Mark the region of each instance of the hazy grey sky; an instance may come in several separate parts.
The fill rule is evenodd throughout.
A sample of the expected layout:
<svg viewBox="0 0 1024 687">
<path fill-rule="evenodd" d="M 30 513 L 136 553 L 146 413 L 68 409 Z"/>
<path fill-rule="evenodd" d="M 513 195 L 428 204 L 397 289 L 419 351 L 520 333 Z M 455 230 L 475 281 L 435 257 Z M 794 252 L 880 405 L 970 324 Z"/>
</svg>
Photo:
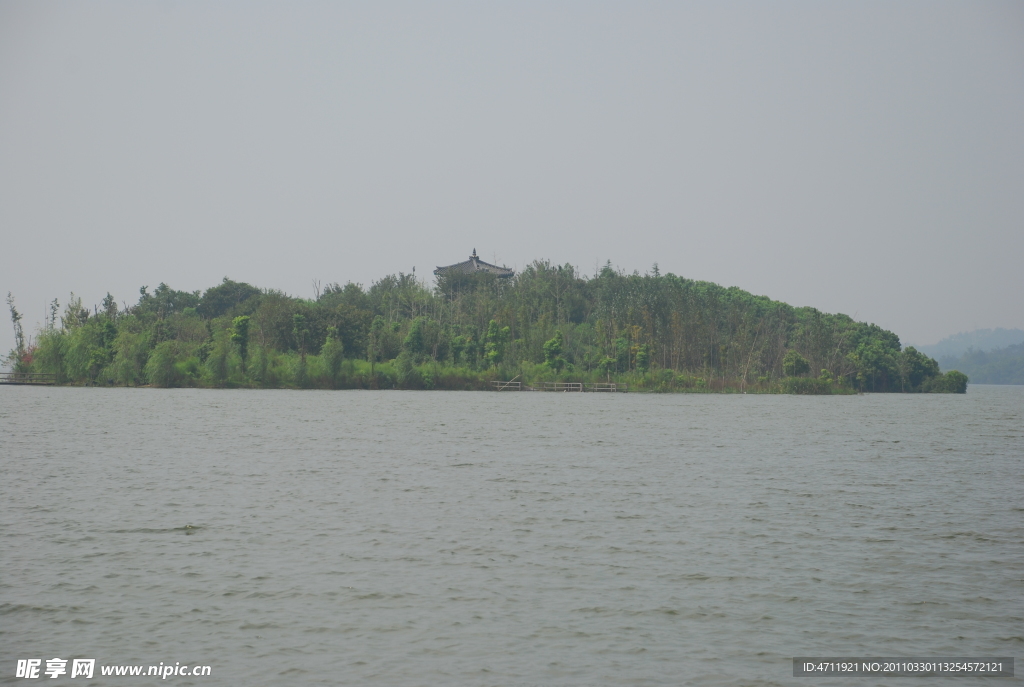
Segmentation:
<svg viewBox="0 0 1024 687">
<path fill-rule="evenodd" d="M 894 330 L 904 343 L 924 344 L 975 327 L 1024 327 L 1024 3 L 422 2 L 399 3 L 0 2 L 0 290 L 13 292 L 31 330 L 43 317 L 47 301 L 75 292 L 94 305 L 109 291 L 120 301 L 136 302 L 140 285 L 202 290 L 227 277 L 310 297 L 312 280 L 364 283 L 400 270 L 431 278 L 432 267 L 461 260 L 475 247 L 484 258 L 519 267 L 538 257 L 576 265 L 588 273 L 606 260 L 629 271 L 652 267 L 858 318 Z M 0 349 L 10 350 L 14 338 L 6 320 L 0 327 Z"/>
</svg>

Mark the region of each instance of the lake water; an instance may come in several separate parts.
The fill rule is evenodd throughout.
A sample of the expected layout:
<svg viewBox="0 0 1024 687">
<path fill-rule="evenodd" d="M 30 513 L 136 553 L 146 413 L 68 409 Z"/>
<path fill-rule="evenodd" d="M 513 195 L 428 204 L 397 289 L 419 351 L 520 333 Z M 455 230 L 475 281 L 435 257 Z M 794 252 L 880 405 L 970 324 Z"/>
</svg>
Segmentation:
<svg viewBox="0 0 1024 687">
<path fill-rule="evenodd" d="M 1024 643 L 1024 387 L 971 386 L 967 395 L 866 395 L 841 397 L 360 391 L 243 391 L 0 387 L 0 684 L 13 684 L 17 658 L 96 658 L 98 664 L 196 664 L 213 666 L 211 678 L 169 677 L 168 685 L 811 685 L 817 681 L 792 677 L 792 656 L 1014 656 Z M 828 685 L 926 684 L 918 678 L 896 680 L 830 679 Z M 153 678 L 98 678 L 90 684 L 154 684 Z M 955 685 L 994 684 L 988 679 L 957 679 Z"/>
</svg>

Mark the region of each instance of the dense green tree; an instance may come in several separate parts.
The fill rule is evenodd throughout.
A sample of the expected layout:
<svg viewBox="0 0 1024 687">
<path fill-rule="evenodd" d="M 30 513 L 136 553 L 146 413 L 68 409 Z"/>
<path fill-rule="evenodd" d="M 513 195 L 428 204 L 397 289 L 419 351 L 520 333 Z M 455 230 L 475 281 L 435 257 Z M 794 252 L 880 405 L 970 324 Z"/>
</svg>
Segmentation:
<svg viewBox="0 0 1024 687">
<path fill-rule="evenodd" d="M 293 324 L 293 334 L 296 346 L 298 350 L 300 358 L 296 365 L 295 377 L 297 385 L 301 387 L 306 387 L 309 383 L 307 361 L 307 346 L 309 342 L 309 338 L 310 330 L 304 315 L 300 313 L 295 313 L 292 318 Z"/>
<path fill-rule="evenodd" d="M 503 362 L 510 337 L 510 327 L 500 327 L 494 319 L 490 320 L 484 340 L 484 357 L 486 364 L 490 367 L 496 366 Z"/>
<path fill-rule="evenodd" d="M 134 331 L 126 328 L 119 332 L 113 344 L 114 355 L 111 365 L 111 375 L 115 383 L 126 386 L 133 386 L 144 382 L 145 376 L 145 368 L 150 349 L 147 333 Z"/>
<path fill-rule="evenodd" d="M 320 355 L 323 361 L 326 375 L 332 388 L 336 388 L 341 380 L 341 372 L 344 359 L 344 345 L 335 327 L 329 327 L 327 340 L 321 349 Z"/>
<path fill-rule="evenodd" d="M 908 347 L 897 356 L 897 367 L 903 382 L 904 390 L 913 391 L 919 391 L 925 381 L 938 375 L 939 371 L 938 363 L 934 360 L 917 351 L 914 347 Z"/>
<path fill-rule="evenodd" d="M 783 371 L 786 376 L 792 377 L 801 376 L 806 374 L 811 370 L 810 363 L 801 354 L 794 350 L 788 351 L 783 359 Z"/>
<path fill-rule="evenodd" d="M 411 323 L 407 334 L 403 342 L 403 350 L 409 351 L 415 359 L 422 357 L 425 351 L 425 340 L 423 331 L 426 320 L 424 317 L 417 317 Z"/>
<path fill-rule="evenodd" d="M 249 333 L 249 328 L 250 316 L 243 316 L 234 317 L 232 325 L 231 340 L 238 348 L 240 356 L 243 375 L 245 371 L 245 367 L 248 355 Z"/>
<path fill-rule="evenodd" d="M 635 357 L 636 369 L 643 374 L 649 370 L 650 364 L 650 346 L 646 344 L 638 346 Z"/>
<path fill-rule="evenodd" d="M 181 313 L 190 308 L 197 309 L 200 305 L 200 297 L 199 292 L 186 292 L 174 290 L 164 283 L 160 283 L 153 293 L 149 293 L 146 286 L 140 289 L 140 299 L 134 310 L 135 314 L 147 318 L 155 318 L 160 320 Z M 110 301 L 104 301 L 104 308 L 117 313 L 116 304 L 110 296 Z M 221 287 L 213 287 L 217 289 Z"/>
<path fill-rule="evenodd" d="M 564 345 L 564 336 L 560 330 L 556 330 L 554 337 L 544 343 L 543 347 L 544 355 L 544 361 L 547 366 L 557 372 L 561 370 L 565 364 L 565 360 L 562 356 Z"/>
<path fill-rule="evenodd" d="M 36 336 L 36 347 L 33 353 L 32 366 L 32 371 L 45 374 L 55 375 L 58 383 L 66 383 L 69 379 L 66 370 L 65 359 L 68 342 L 68 338 L 64 332 L 53 328 L 47 328 Z"/>
<path fill-rule="evenodd" d="M 293 334 L 296 347 L 300 353 L 304 356 L 307 349 L 308 339 L 310 331 L 306 319 L 304 315 L 300 313 L 295 313 L 292 318 L 293 326 Z"/>
<path fill-rule="evenodd" d="M 198 310 L 203 317 L 213 318 L 230 313 L 249 301 L 261 295 L 261 290 L 246 283 L 236 282 L 224 277 L 222 283 L 207 290 L 202 296 L 198 303 Z"/>
<path fill-rule="evenodd" d="M 177 360 L 177 343 L 172 341 L 164 341 L 156 346 L 150 355 L 145 368 L 146 377 L 151 385 L 159 387 L 170 387 L 177 386 L 180 381 L 178 371 L 175 364 Z"/>
<path fill-rule="evenodd" d="M 956 370 L 951 371 L 925 380 L 925 391 L 941 393 L 957 393 L 961 394 L 966 393 L 968 381 L 967 375 Z"/>
<path fill-rule="evenodd" d="M 213 385 L 220 387 L 227 386 L 230 380 L 231 372 L 231 358 L 234 347 L 232 340 L 232 331 L 228 328 L 224 328 L 216 333 L 210 346 L 205 362 L 206 371 Z"/>
</svg>

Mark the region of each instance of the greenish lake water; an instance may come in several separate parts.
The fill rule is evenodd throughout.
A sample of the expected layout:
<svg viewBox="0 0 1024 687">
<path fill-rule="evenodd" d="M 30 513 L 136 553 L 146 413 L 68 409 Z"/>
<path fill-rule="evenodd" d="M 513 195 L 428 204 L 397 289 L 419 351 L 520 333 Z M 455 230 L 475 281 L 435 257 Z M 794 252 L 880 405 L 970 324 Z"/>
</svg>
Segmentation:
<svg viewBox="0 0 1024 687">
<path fill-rule="evenodd" d="M 1003 656 L 1020 654 L 1024 636 L 1024 387 L 971 386 L 966 395 L 869 395 L 832 397 L 363 391 L 241 391 L 0 387 L 0 648 L 3 684 L 12 684 L 18 658 L 97 658 L 97 664 L 197 664 L 213 666 L 210 678 L 171 677 L 174 685 L 811 685 L 792 676 L 792 656 Z M 98 678 L 86 684 L 150 684 L 146 679 Z M 924 685 L 919 678 L 870 683 Z M 832 679 L 829 685 L 866 685 L 867 681 Z M 956 685 L 992 683 L 958 678 Z"/>
</svg>

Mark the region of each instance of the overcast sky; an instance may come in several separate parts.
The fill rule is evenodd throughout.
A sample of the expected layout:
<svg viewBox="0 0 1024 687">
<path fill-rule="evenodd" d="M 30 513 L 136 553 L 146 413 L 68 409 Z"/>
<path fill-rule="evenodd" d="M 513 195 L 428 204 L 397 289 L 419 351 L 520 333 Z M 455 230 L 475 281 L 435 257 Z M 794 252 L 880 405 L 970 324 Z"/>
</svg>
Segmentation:
<svg viewBox="0 0 1024 687">
<path fill-rule="evenodd" d="M 311 298 L 313 280 L 363 283 L 403 270 L 432 280 L 432 268 L 464 259 L 474 247 L 483 258 L 519 268 L 538 257 L 575 265 L 588 274 L 607 260 L 628 271 L 659 269 L 870 321 L 896 332 L 904 343 L 928 344 L 961 330 L 1024 325 L 1024 3 L 424 2 L 396 3 L 0 2 L 0 291 L 12 291 L 31 331 L 43 318 L 47 302 L 73 291 L 94 305 L 107 293 L 134 304 L 141 285 L 207 289 L 225 276 Z M 0 324 L 0 350 L 13 347 L 11 327 Z"/>
</svg>

